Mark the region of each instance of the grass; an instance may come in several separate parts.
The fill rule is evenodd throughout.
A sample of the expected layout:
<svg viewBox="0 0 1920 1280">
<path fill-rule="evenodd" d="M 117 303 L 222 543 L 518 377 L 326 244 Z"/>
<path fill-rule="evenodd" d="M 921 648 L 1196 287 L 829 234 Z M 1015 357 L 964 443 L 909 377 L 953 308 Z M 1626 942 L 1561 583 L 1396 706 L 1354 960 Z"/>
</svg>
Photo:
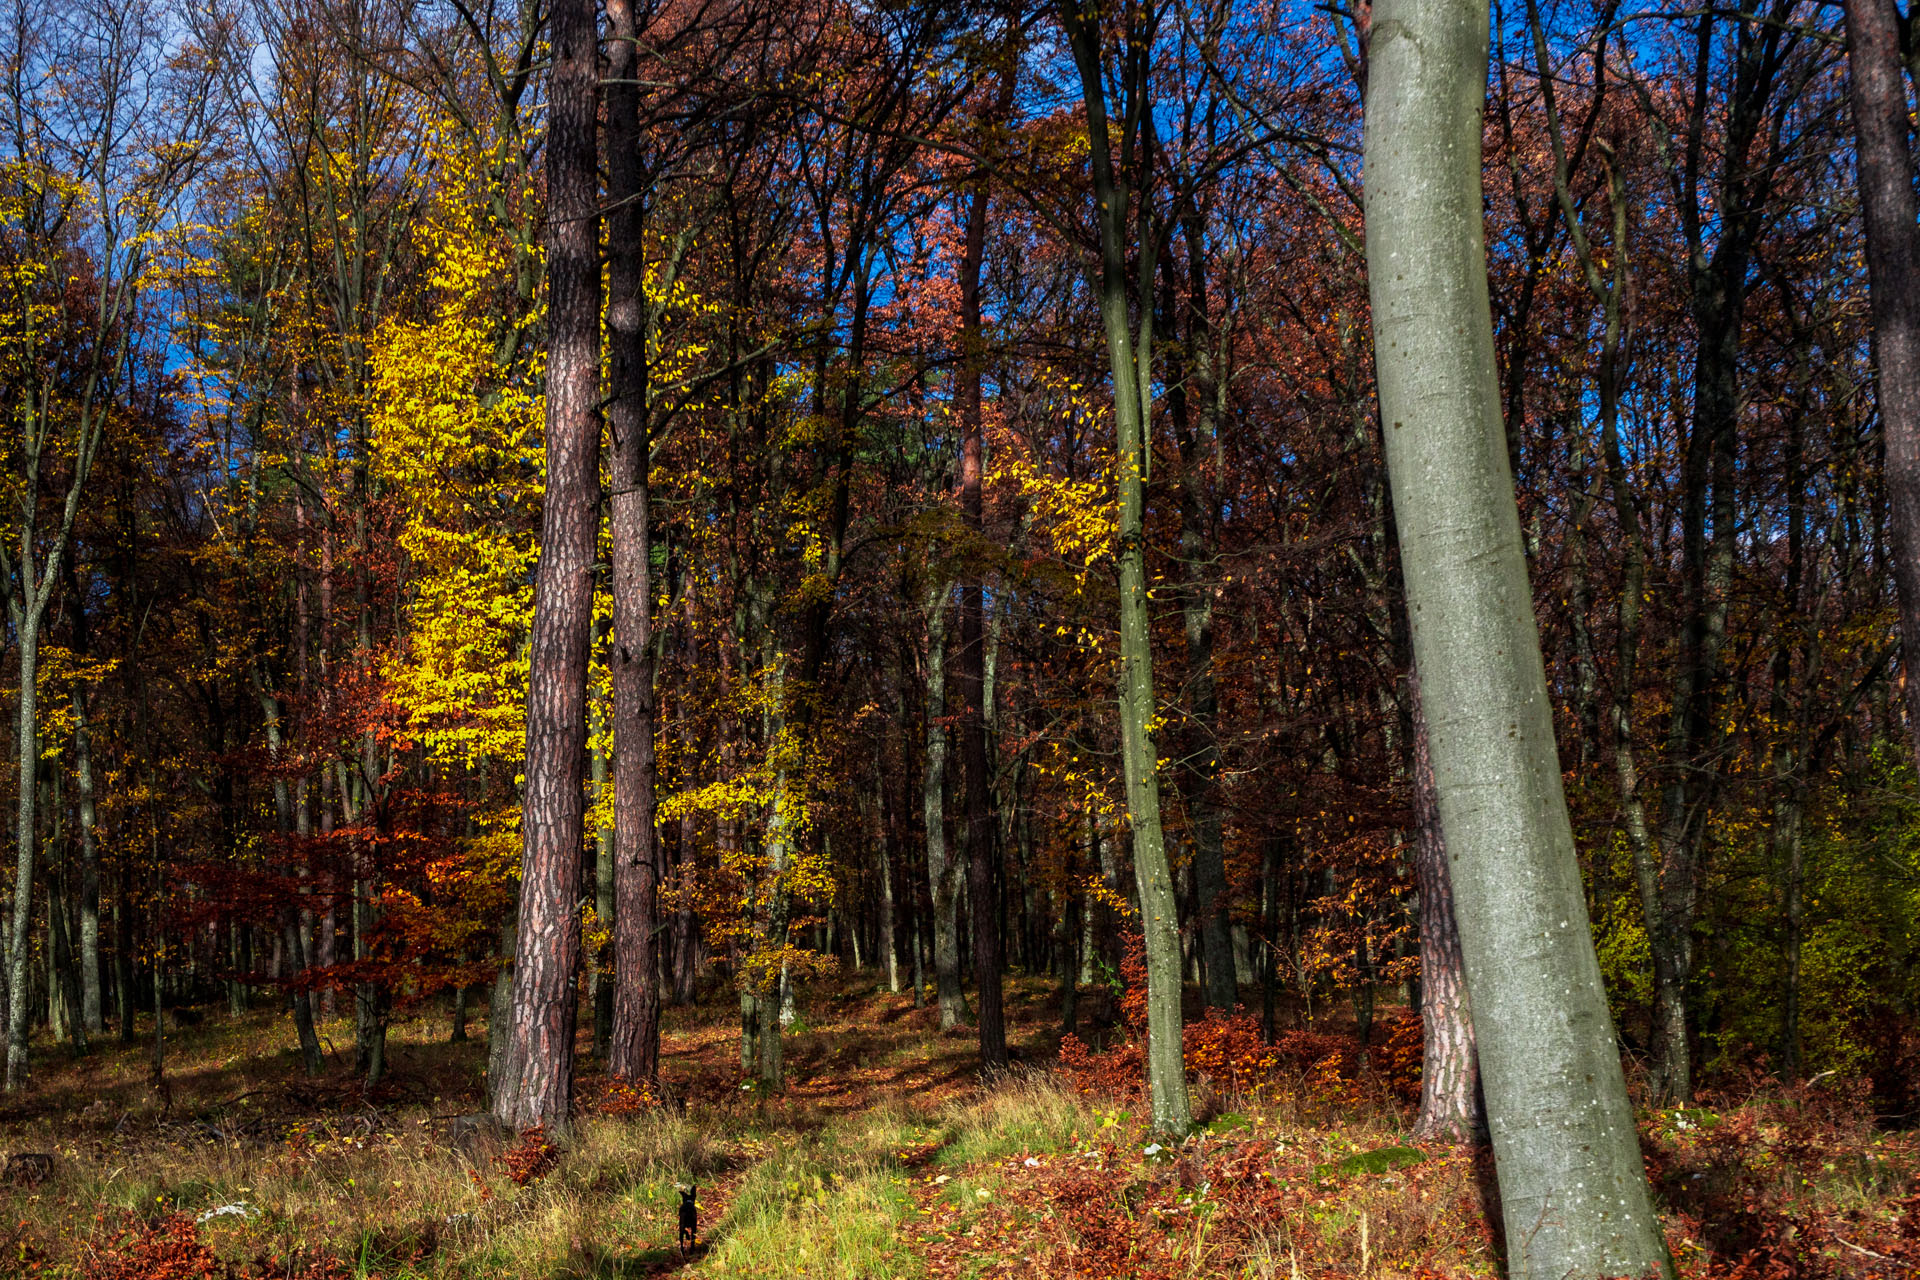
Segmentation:
<svg viewBox="0 0 1920 1280">
<path fill-rule="evenodd" d="M 1406 1148 L 1407 1110 L 1375 1087 L 1319 1098 L 1296 1082 L 1218 1101 L 1222 1114 L 1186 1144 L 1156 1150 L 1136 1100 L 1077 1093 L 1042 1063 L 1051 1051 L 1044 986 L 1015 982 L 1008 1001 L 1020 1067 L 983 1087 L 973 1076 L 971 1038 L 943 1032 L 907 999 L 847 981 L 811 993 L 807 1031 L 789 1042 L 790 1090 L 767 1100 L 740 1089 L 735 1025 L 726 1006 L 670 1010 L 663 1040 L 663 1080 L 679 1106 L 623 1117 L 584 1113 L 546 1176 L 518 1187 L 498 1160 L 453 1149 L 447 1121 L 480 1108 L 485 1041 L 448 1045 L 445 1023 L 421 1019 L 394 1027 L 389 1084 L 364 1097 L 339 1063 L 318 1083 L 300 1080 L 284 1019 L 262 1012 L 169 1034 L 170 1109 L 147 1086 L 146 1044 L 102 1046 L 84 1060 L 42 1050 L 30 1092 L 0 1112 L 0 1150 L 54 1152 L 54 1177 L 39 1186 L 0 1188 L 0 1275 L 146 1280 L 126 1242 L 178 1233 L 208 1254 L 174 1276 L 259 1275 L 400 1280 L 574 1280 L 662 1275 L 910 1280 L 921 1277 L 1127 1275 L 1173 1278 L 1494 1276 L 1499 1254 L 1482 1205 L 1485 1164 L 1470 1153 Z M 1741 1256 L 1785 1257 L 1783 1274 L 1879 1276 L 1872 1256 L 1898 1249 L 1920 1158 L 1911 1135 L 1875 1133 L 1843 1096 L 1756 1086 L 1686 1112 L 1647 1115 L 1646 1148 L 1677 1256 L 1690 1277 L 1734 1276 Z M 702 1249 L 684 1259 L 675 1246 L 679 1183 L 700 1186 Z M 589 1059 L 577 1094 L 599 1096 Z"/>
</svg>

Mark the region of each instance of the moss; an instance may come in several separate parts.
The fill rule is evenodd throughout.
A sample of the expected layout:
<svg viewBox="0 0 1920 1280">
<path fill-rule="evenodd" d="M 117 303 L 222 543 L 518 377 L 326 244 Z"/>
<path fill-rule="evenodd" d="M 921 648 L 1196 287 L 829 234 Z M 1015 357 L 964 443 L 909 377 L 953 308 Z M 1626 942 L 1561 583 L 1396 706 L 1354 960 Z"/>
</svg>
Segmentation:
<svg viewBox="0 0 1920 1280">
<path fill-rule="evenodd" d="M 1332 1166 L 1333 1171 L 1346 1176 L 1375 1175 L 1421 1163 L 1426 1157 L 1418 1149 L 1405 1146 L 1386 1146 L 1347 1157 Z"/>
</svg>

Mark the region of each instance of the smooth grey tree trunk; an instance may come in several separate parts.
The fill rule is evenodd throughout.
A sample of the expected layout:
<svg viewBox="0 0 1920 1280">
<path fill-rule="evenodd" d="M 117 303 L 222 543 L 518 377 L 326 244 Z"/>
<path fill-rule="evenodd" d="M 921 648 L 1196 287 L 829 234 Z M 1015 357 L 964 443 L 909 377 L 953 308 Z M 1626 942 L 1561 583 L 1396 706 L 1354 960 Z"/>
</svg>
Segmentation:
<svg viewBox="0 0 1920 1280">
<path fill-rule="evenodd" d="M 1482 0 L 1387 0 L 1374 8 L 1365 124 L 1366 236 L 1381 410 L 1414 646 L 1504 1213 L 1510 1275 L 1520 1280 L 1672 1274 L 1648 1190 L 1590 929 L 1564 796 L 1499 403 L 1482 226 L 1480 147 L 1490 15 Z"/>
<path fill-rule="evenodd" d="M 1137 288 L 1129 285 L 1127 220 L 1133 204 L 1125 152 L 1147 150 L 1138 133 L 1152 116 L 1143 61 L 1129 56 L 1121 106 L 1123 157 L 1117 166 L 1110 145 L 1101 31 L 1085 11 L 1070 0 L 1059 9 L 1075 56 L 1088 123 L 1089 163 L 1100 246 L 1096 285 L 1111 374 L 1116 436 L 1119 683 L 1121 758 L 1147 968 L 1147 1071 L 1154 1128 L 1167 1135 L 1184 1136 L 1193 1125 L 1184 1071 L 1182 995 L 1178 907 L 1160 814 L 1157 749 L 1150 728 L 1155 711 L 1146 556 L 1145 490 L 1152 459 L 1148 425 L 1152 400 L 1153 284 L 1156 274 L 1152 237 L 1143 225 L 1135 247 Z M 1125 38 L 1130 46 L 1151 44 L 1151 31 L 1136 30 L 1130 18 Z"/>
<path fill-rule="evenodd" d="M 8 982 L 6 1089 L 13 1092 L 24 1084 L 27 1070 L 30 1005 L 28 983 L 29 939 L 37 827 L 35 769 L 39 758 L 37 724 L 37 667 L 40 624 L 46 604 L 43 592 L 24 609 L 13 608 L 19 665 L 16 747 L 19 773 L 16 814 L 16 872 L 7 950 Z M 31 563 L 33 547 L 23 546 L 23 563 Z"/>
<path fill-rule="evenodd" d="M 515 961 L 517 953 L 517 931 L 514 911 L 501 925 L 498 940 L 498 968 L 490 988 L 488 1018 L 488 1043 L 487 1092 L 489 1113 L 497 1114 L 505 1101 L 513 1096 L 517 1088 L 515 1059 L 510 1051 Z"/>
</svg>

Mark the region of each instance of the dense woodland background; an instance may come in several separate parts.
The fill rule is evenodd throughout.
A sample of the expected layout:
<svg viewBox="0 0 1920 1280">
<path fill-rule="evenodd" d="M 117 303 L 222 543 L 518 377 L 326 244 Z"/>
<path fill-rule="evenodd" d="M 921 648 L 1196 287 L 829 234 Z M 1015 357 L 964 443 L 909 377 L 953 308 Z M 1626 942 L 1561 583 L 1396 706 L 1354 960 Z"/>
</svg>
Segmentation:
<svg viewBox="0 0 1920 1280">
<path fill-rule="evenodd" d="M 102 9 L 15 5 L 0 38 L 0 378 L 6 389 L 7 699 L 18 729 L 1 791 L 16 818 L 8 1080 L 105 1037 L 150 1035 L 163 1073 L 162 1007 L 284 1008 L 315 1073 L 327 1019 L 351 1017 L 358 1077 L 378 1083 L 389 1022 L 428 1005 L 504 1025 L 514 959 L 549 357 L 549 17 L 538 0 L 223 0 L 189 9 L 135 0 Z M 1059 1024 L 1098 1048 L 1112 1036 L 1137 906 L 1118 725 L 1116 462 L 1084 89 L 1059 14 L 1019 5 L 627 0 L 607 4 L 600 63 L 599 184 L 569 227 L 608 258 L 603 364 L 612 440 L 597 465 L 592 621 L 582 819 L 553 846 L 578 859 L 584 1003 L 595 1053 L 615 1053 L 615 774 L 646 768 L 653 957 L 665 1001 L 740 1000 L 745 1077 L 778 1088 L 782 1010 L 825 975 L 857 971 L 980 1029 L 988 1064 L 1002 972 L 1055 983 Z M 1920 842 L 1841 12 L 1803 0 L 1748 10 L 1530 2 L 1497 9 L 1484 145 L 1487 240 L 1505 422 L 1590 913 L 1616 1024 L 1642 1086 L 1669 1099 L 1749 1068 L 1863 1078 L 1884 1126 L 1920 1116 Z M 1418 797 L 1416 697 L 1373 384 L 1358 180 L 1368 9 L 1224 0 L 1116 6 L 1089 28 L 1113 113 L 1127 267 L 1151 284 L 1130 323 L 1153 334 L 1144 534 L 1160 792 L 1191 1000 L 1278 1032 L 1334 1021 L 1380 1046 L 1390 1006 L 1422 1006 L 1416 848 L 1436 819 Z M 621 754 L 613 690 L 624 678 L 652 747 Z M 1895 80 L 1910 93 L 1915 52 L 1902 18 Z"/>
</svg>

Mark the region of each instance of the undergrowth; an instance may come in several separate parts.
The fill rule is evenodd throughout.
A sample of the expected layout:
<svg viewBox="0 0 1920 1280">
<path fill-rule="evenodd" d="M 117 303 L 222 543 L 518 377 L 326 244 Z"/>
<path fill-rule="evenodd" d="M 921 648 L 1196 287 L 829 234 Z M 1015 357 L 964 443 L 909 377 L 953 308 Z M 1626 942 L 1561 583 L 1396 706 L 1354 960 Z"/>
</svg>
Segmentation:
<svg viewBox="0 0 1920 1280">
<path fill-rule="evenodd" d="M 1188 1032 L 1200 1129 L 1183 1144 L 1161 1144 L 1148 1129 L 1135 1045 L 1123 1035 L 1101 1053 L 1069 1040 L 1058 1058 L 980 1083 L 971 1080 L 969 1037 L 942 1034 L 903 998 L 853 991 L 816 1003 L 786 1094 L 767 1099 L 739 1088 L 737 1047 L 723 1011 L 673 1010 L 667 1029 L 665 1101 L 584 1077 L 574 1131 L 458 1149 L 446 1122 L 480 1106 L 475 1069 L 485 1045 L 445 1046 L 430 1025 L 397 1039 L 389 1092 L 367 1097 L 336 1076 L 315 1086 L 296 1080 L 285 1061 L 248 1052 L 269 1023 L 177 1039 L 175 1105 L 139 1098 L 138 1047 L 58 1069 L 43 1063 L 33 1109 L 0 1117 L 0 1148 L 54 1153 L 53 1177 L 34 1187 L 0 1188 L 0 1275 L 78 1280 L 519 1280 L 584 1280 L 655 1275 L 920 1280 L 984 1276 L 1426 1280 L 1497 1275 L 1500 1251 L 1487 1152 L 1411 1147 L 1407 1017 L 1390 1010 L 1368 1047 L 1328 1030 L 1294 1031 L 1269 1046 L 1245 1017 L 1197 1019 Z M 1751 1074 L 1681 1110 L 1643 1110 L 1643 1149 L 1673 1253 L 1686 1280 L 1883 1280 L 1920 1273 L 1920 1143 L 1875 1128 L 1863 1084 L 1826 1079 L 1793 1087 Z M 674 1244 L 680 1185 L 700 1187 L 700 1245 L 687 1257 Z M 1025 1059 L 1042 1058 L 1037 997 L 1014 989 Z"/>
</svg>

